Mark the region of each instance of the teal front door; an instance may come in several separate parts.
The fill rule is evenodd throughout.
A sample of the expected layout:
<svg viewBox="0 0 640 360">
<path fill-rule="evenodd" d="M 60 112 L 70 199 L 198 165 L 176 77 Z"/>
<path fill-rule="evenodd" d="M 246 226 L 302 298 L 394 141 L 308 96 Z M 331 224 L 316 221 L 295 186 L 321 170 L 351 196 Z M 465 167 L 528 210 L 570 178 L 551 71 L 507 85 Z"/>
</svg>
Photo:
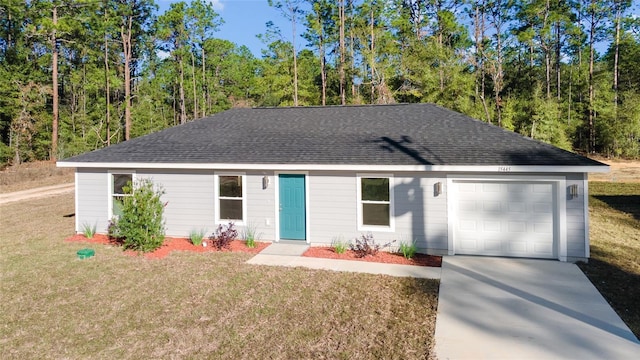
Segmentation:
<svg viewBox="0 0 640 360">
<path fill-rule="evenodd" d="M 279 184 L 280 218 L 279 222 L 280 228 L 280 239 L 302 240 L 306 239 L 305 180 L 305 175 L 281 174 L 279 177 Z"/>
</svg>

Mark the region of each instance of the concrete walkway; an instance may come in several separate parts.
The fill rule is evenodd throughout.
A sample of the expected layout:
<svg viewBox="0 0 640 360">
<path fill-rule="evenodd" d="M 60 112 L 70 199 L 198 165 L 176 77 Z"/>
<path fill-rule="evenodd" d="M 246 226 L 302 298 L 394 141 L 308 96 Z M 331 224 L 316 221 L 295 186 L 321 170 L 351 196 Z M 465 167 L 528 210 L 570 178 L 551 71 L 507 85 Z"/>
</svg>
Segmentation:
<svg viewBox="0 0 640 360">
<path fill-rule="evenodd" d="M 298 244 L 284 243 L 280 242 L 271 244 L 260 253 L 247 261 L 247 263 L 257 265 L 300 267 L 315 269 L 338 271 L 377 274 L 401 277 L 406 277 L 440 279 L 441 268 L 391 264 L 386 264 L 358 261 L 329 259 L 306 257 L 299 256 L 309 247 L 305 244 Z"/>
<path fill-rule="evenodd" d="M 435 338 L 436 356 L 441 360 L 450 359 L 640 359 L 640 343 L 576 265 L 556 261 L 454 256 L 443 258 Z"/>
</svg>

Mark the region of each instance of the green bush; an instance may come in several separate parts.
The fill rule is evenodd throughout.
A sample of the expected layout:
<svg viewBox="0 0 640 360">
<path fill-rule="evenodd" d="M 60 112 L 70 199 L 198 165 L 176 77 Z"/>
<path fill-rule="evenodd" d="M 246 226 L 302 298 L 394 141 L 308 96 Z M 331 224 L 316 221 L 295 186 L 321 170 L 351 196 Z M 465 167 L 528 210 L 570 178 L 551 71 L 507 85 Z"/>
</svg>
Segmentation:
<svg viewBox="0 0 640 360">
<path fill-rule="evenodd" d="M 138 251 L 147 252 L 154 251 L 162 245 L 165 237 L 164 232 L 163 210 L 165 205 L 161 200 L 164 190 L 159 187 L 154 185 L 152 181 L 148 179 L 137 180 L 133 187 L 131 183 L 123 188 L 126 194 L 131 194 L 123 197 L 122 214 L 115 221 L 110 233 L 115 235 L 121 239 L 125 249 L 130 249 Z"/>
</svg>

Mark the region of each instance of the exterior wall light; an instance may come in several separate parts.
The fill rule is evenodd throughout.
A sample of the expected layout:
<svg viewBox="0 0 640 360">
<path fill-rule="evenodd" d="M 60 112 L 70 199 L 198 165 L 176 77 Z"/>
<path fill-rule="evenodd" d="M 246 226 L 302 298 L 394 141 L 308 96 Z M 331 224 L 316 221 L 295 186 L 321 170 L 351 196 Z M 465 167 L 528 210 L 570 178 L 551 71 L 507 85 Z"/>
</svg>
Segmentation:
<svg viewBox="0 0 640 360">
<path fill-rule="evenodd" d="M 442 194 L 443 189 L 443 185 L 442 182 L 438 182 L 434 184 L 434 196 L 438 196 Z"/>
<path fill-rule="evenodd" d="M 262 186 L 263 190 L 268 188 L 270 181 L 269 177 L 266 174 L 262 179 Z"/>
<path fill-rule="evenodd" d="M 568 186 L 568 190 L 569 198 L 572 199 L 577 198 L 578 196 L 578 186 L 577 184 L 573 184 L 573 185 Z"/>
</svg>

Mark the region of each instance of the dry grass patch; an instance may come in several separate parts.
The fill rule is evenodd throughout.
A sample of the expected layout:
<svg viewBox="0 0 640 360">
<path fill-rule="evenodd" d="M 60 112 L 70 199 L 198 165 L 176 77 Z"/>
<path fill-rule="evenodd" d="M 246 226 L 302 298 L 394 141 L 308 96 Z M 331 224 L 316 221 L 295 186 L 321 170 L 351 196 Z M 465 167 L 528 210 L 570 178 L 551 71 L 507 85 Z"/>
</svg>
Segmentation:
<svg viewBox="0 0 640 360">
<path fill-rule="evenodd" d="M 397 358 L 408 359 L 431 358 L 435 325 L 438 281 L 312 270 L 253 266 L 244 263 L 251 255 L 236 253 L 174 253 L 161 260 L 122 256 L 120 247 L 94 246 L 96 257 L 79 261 L 74 252 L 88 245 L 63 242 L 72 230 L 74 219 L 62 216 L 73 212 L 73 196 L 65 195 L 0 206 L 0 266 L 2 270 L 0 316 L 0 358 L 258 358 L 290 359 L 295 358 Z"/>
<path fill-rule="evenodd" d="M 42 161 L 40 162 L 32 162 L 8 167 L 0 171 L 0 193 L 5 193 L 52 185 L 74 182 L 74 168 L 56 168 L 55 163 Z"/>
<path fill-rule="evenodd" d="M 622 183 L 590 182 L 590 218 L 591 258 L 588 264 L 580 264 L 581 268 L 638 338 L 640 336 L 640 273 L 640 183 Z"/>
</svg>

